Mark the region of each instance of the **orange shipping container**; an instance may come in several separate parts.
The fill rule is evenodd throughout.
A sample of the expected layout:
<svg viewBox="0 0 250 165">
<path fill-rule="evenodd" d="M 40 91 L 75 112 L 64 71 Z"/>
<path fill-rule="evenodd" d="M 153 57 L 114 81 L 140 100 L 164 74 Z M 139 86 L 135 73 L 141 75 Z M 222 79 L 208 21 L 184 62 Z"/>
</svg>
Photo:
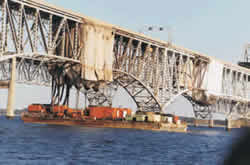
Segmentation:
<svg viewBox="0 0 250 165">
<path fill-rule="evenodd" d="M 36 104 L 31 104 L 33 105 L 29 105 L 28 108 L 28 112 L 39 112 L 44 111 L 44 109 L 42 105 Z"/>
<path fill-rule="evenodd" d="M 175 124 L 176 123 L 178 123 L 176 122 L 180 119 L 179 118 L 178 116 L 174 116 L 173 120 Z"/>
<path fill-rule="evenodd" d="M 113 119 L 114 117 L 114 113 L 113 115 L 114 111 L 113 108 L 109 107 L 90 107 L 88 108 L 89 112 L 89 116 L 92 117 L 96 117 L 96 119 Z"/>
<path fill-rule="evenodd" d="M 67 114 L 68 113 L 70 114 L 74 112 L 74 109 L 70 108 L 68 108 L 67 110 Z"/>
<path fill-rule="evenodd" d="M 129 109 L 125 108 L 120 108 L 104 107 L 90 107 L 88 108 L 89 112 L 89 116 L 91 117 L 95 117 L 97 119 L 120 119 L 124 118 L 128 115 L 131 115 L 132 113 L 133 112 Z"/>
<path fill-rule="evenodd" d="M 72 113 L 72 117 L 75 118 L 78 116 L 77 113 Z"/>
<path fill-rule="evenodd" d="M 64 113 L 57 113 L 58 118 L 59 117 L 63 117 L 64 115 Z"/>
<path fill-rule="evenodd" d="M 66 110 L 68 107 L 65 105 L 58 105 L 60 106 L 56 105 L 54 106 L 53 107 L 53 112 L 56 113 L 63 113 L 65 109 Z"/>
</svg>

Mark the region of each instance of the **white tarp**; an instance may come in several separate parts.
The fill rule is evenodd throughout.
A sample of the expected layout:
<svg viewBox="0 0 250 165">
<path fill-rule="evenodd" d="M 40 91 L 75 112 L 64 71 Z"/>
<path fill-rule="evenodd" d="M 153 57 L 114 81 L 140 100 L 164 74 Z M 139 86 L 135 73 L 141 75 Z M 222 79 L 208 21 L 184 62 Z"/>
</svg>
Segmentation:
<svg viewBox="0 0 250 165">
<path fill-rule="evenodd" d="M 201 87 L 202 89 L 207 90 L 206 94 L 219 95 L 220 95 L 222 91 L 222 87 L 223 69 L 223 64 L 218 61 L 212 59 L 208 67 L 207 73 L 205 75 L 204 80 Z"/>
<path fill-rule="evenodd" d="M 86 80 L 94 81 L 98 81 L 102 80 L 107 81 L 112 81 L 112 72 L 113 52 L 114 36 L 112 32 L 112 27 L 108 27 L 108 26 L 91 23 L 87 23 L 82 25 L 81 30 L 81 41 L 82 49 L 81 54 L 82 74 L 82 78 Z"/>
</svg>

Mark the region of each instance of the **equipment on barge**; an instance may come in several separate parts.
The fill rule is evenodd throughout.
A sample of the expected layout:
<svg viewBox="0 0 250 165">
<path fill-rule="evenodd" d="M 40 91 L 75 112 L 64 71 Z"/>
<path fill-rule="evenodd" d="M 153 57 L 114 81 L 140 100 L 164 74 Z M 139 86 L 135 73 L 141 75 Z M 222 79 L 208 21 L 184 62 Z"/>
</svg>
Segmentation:
<svg viewBox="0 0 250 165">
<path fill-rule="evenodd" d="M 81 125 L 91 127 L 100 127 L 123 128 L 130 128 L 152 130 L 162 130 L 180 132 L 186 132 L 187 124 L 179 120 L 178 116 L 173 115 L 169 114 L 163 114 L 151 112 L 147 112 L 137 111 L 134 115 L 131 109 L 125 108 L 106 107 L 94 106 L 90 106 L 83 110 L 79 110 L 70 108 L 68 106 L 62 105 L 36 104 L 33 104 L 28 106 L 28 111 L 22 114 L 22 121 L 29 123 L 54 124 L 67 125 Z"/>
</svg>

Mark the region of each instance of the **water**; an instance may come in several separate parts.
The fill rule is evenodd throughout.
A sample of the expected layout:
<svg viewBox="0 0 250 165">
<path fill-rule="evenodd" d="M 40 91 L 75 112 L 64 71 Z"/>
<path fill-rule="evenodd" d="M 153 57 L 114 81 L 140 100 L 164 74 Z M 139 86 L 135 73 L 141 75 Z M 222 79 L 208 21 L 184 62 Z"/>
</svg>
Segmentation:
<svg viewBox="0 0 250 165">
<path fill-rule="evenodd" d="M 226 154 L 230 149 L 231 144 L 239 139 L 242 129 L 235 129 L 229 133 L 222 128 L 209 129 L 207 128 L 191 128 L 190 133 L 173 133 L 123 129 L 97 128 L 91 128 L 64 126 L 58 126 L 31 124 L 24 124 L 19 118 L 12 121 L 7 121 L 4 117 L 0 117 L 0 164 L 6 164 L 10 165 L 14 164 L 27 165 L 43 164 L 56 165 L 72 164 L 111 165 L 155 165 L 167 165 L 184 165 L 204 165 L 219 164 L 224 158 Z"/>
</svg>

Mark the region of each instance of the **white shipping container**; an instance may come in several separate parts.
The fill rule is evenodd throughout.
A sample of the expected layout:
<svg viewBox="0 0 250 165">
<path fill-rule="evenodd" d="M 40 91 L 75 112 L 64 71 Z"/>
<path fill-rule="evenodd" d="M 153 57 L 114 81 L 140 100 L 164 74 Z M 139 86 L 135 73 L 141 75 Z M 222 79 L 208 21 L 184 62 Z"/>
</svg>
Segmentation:
<svg viewBox="0 0 250 165">
<path fill-rule="evenodd" d="M 167 122 L 169 123 L 173 123 L 173 118 L 171 117 L 167 117 Z"/>
<path fill-rule="evenodd" d="M 145 117 L 147 116 L 144 115 L 136 115 L 136 121 L 142 121 L 140 122 L 145 121 Z"/>
<path fill-rule="evenodd" d="M 160 122 L 161 120 L 161 115 L 153 115 L 154 117 L 154 122 Z"/>
<path fill-rule="evenodd" d="M 181 124 L 181 121 L 179 120 L 177 120 L 176 124 L 179 125 Z"/>
</svg>

